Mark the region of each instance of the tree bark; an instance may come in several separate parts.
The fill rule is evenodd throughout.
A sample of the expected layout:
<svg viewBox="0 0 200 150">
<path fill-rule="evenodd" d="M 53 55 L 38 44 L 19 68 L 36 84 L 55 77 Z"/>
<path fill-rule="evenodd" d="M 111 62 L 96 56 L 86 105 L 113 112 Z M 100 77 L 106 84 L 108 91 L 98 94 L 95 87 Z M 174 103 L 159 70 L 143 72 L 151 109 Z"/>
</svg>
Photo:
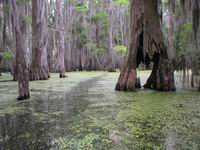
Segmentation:
<svg viewBox="0 0 200 150">
<path fill-rule="evenodd" d="M 108 0 L 108 3 L 109 7 L 108 5 L 109 9 L 108 7 L 109 11 L 109 15 L 108 20 L 109 18 L 108 22 L 109 21 L 108 27 L 109 37 L 109 42 L 108 57 L 108 62 L 109 60 L 108 68 L 108 72 L 115 72 L 116 70 L 115 71 L 115 66 L 113 58 L 113 11 L 112 0 Z"/>
<path fill-rule="evenodd" d="M 130 11 L 130 39 L 129 46 L 126 58 L 121 70 L 121 73 L 119 78 L 115 89 L 121 91 L 131 91 L 135 90 L 136 81 L 137 75 L 136 71 L 137 63 L 137 54 L 140 48 L 141 38 L 143 27 L 143 21 L 142 23 L 143 15 L 143 4 L 141 0 L 131 0 L 130 3 L 131 6 Z"/>
<path fill-rule="evenodd" d="M 24 41 L 26 37 L 26 24 L 23 20 L 23 16 L 24 18 L 26 16 L 25 5 L 27 4 L 21 4 L 16 2 L 16 0 L 12 0 L 13 20 L 13 25 L 15 30 L 16 42 L 16 63 L 17 67 L 18 79 L 19 95 L 18 100 L 28 99 L 30 97 L 29 90 L 29 74 L 27 60 L 27 48 Z"/>
<path fill-rule="evenodd" d="M 0 54 L 0 68 L 1 66 L 3 61 L 3 58 Z M 2 76 L 1 71 L 1 67 L 0 69 L 0 76 Z M 0 53 L 2 51 L 0 48 Z"/>
<path fill-rule="evenodd" d="M 3 36 L 4 22 L 4 10 L 3 12 L 4 8 L 3 10 L 4 6 L 4 2 L 2 1 L 0 1 L 0 48 L 3 48 Z"/>
<path fill-rule="evenodd" d="M 3 10 L 4 6 L 4 2 L 2 1 L 0 1 L 0 52 L 4 51 L 3 50 L 3 38 L 4 24 L 4 19 L 5 21 L 4 17 L 5 15 L 4 14 L 4 10 L 3 12 L 4 8 Z M 3 59 L 1 55 L 0 56 L 0 66 L 1 66 Z M 0 76 L 2 76 L 1 71 L 0 69 Z"/>
<path fill-rule="evenodd" d="M 167 49 L 164 42 L 164 37 L 162 32 L 158 9 L 158 5 L 156 0 L 131 0 L 130 19 L 130 25 L 131 31 L 129 47 L 127 55 L 119 78 L 116 86 L 116 90 L 125 91 L 130 91 L 135 90 L 136 86 L 137 77 L 136 70 L 137 66 L 143 61 L 148 67 L 149 63 L 149 59 L 154 62 L 154 66 L 151 74 L 144 87 L 147 88 L 152 88 L 157 90 L 170 91 L 175 90 L 172 65 L 168 56 Z"/>
<path fill-rule="evenodd" d="M 65 59 L 64 61 L 65 56 L 65 52 L 64 35 L 64 27 L 63 8 L 64 7 L 61 1 L 60 0 L 56 0 L 56 28 L 58 29 L 57 34 L 57 38 L 56 42 L 57 46 L 57 57 L 55 65 L 57 66 L 55 66 L 56 72 L 57 70 L 60 74 L 60 78 L 65 78 Z"/>
<path fill-rule="evenodd" d="M 170 57 L 174 59 L 174 51 L 173 47 L 174 49 L 173 42 L 174 27 L 174 7 L 175 3 L 174 5 L 174 0 L 170 0 L 168 1 L 169 15 L 169 30 L 168 34 L 169 48 L 169 53 L 170 51 L 169 55 L 172 56 Z"/>
<path fill-rule="evenodd" d="M 69 72 L 72 70 L 72 66 L 71 61 L 72 63 L 71 52 L 72 47 L 71 40 L 72 42 L 71 38 L 72 39 L 71 35 L 72 25 L 73 19 L 71 18 L 72 16 L 71 3 L 70 1 L 66 1 L 65 3 L 66 7 L 64 8 L 65 10 L 65 15 L 64 20 L 66 20 L 65 23 L 66 39 L 65 48 L 66 46 L 65 55 L 65 69 L 68 73 Z"/>
<path fill-rule="evenodd" d="M 199 51 L 200 45 L 200 0 L 194 0 L 194 5 L 192 10 L 192 14 L 193 20 L 192 18 L 193 26 L 193 30 L 195 37 L 195 44 L 197 52 Z M 198 66 L 194 69 L 197 70 L 199 71 L 199 66 L 197 65 Z M 199 91 L 200 89 L 200 80 L 199 82 Z M 199 62 L 195 62 L 198 64 L 199 64 Z"/>
<path fill-rule="evenodd" d="M 47 58 L 47 52 L 46 48 L 48 39 L 47 36 L 47 0 L 32 0 L 32 42 L 33 58 L 31 66 L 30 75 L 30 80 L 45 80 L 49 79 L 49 68 Z"/>
</svg>

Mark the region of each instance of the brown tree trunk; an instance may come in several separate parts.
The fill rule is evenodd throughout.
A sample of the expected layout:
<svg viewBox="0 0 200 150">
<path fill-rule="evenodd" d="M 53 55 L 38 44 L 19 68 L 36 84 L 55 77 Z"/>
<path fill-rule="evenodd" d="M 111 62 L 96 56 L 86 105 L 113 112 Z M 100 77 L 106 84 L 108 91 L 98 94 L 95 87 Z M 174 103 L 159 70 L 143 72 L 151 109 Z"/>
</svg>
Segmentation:
<svg viewBox="0 0 200 150">
<path fill-rule="evenodd" d="M 168 34 L 169 48 L 169 54 L 174 60 L 174 51 L 173 46 L 174 48 L 173 44 L 174 46 L 173 41 L 174 27 L 174 8 L 172 7 L 175 7 L 174 0 L 170 0 L 168 1 L 169 15 L 169 30 Z"/>
<path fill-rule="evenodd" d="M 148 88 L 152 88 L 157 90 L 166 91 L 174 91 L 175 89 L 174 79 L 173 70 L 172 64 L 168 56 L 168 54 L 166 46 L 164 42 L 164 37 L 161 29 L 161 25 L 158 12 L 158 6 L 156 2 L 156 0 L 152 0 L 152 1 L 145 0 L 144 5 L 144 11 L 145 15 L 144 20 L 144 28 L 146 29 L 144 33 L 144 43 L 145 41 L 144 49 L 148 49 L 149 55 L 150 55 L 150 59 L 158 55 L 158 60 L 154 62 L 154 66 L 158 67 L 154 69 L 153 69 L 150 77 L 144 87 Z M 151 77 L 152 75 L 156 75 L 156 80 L 152 79 Z"/>
<path fill-rule="evenodd" d="M 0 53 L 3 52 L 4 52 L 4 46 L 5 36 L 4 38 L 5 34 L 5 28 L 6 20 L 5 9 L 4 9 L 6 1 L 0 1 Z M 0 56 L 0 68 L 2 64 L 3 63 L 3 59 L 1 55 Z M 1 71 L 0 69 L 0 76 L 2 76 Z"/>
<path fill-rule="evenodd" d="M 108 27 L 109 37 L 109 42 L 108 57 L 108 63 L 109 61 L 108 68 L 108 72 L 113 72 L 117 71 L 115 69 L 114 59 L 113 61 L 114 57 L 113 59 L 113 7 L 112 0 L 108 0 L 109 10 L 109 19 L 108 17 L 109 21 Z"/>
<path fill-rule="evenodd" d="M 65 4 L 66 7 L 63 9 L 65 9 L 64 13 L 65 11 L 65 15 L 64 20 L 66 20 L 65 23 L 66 38 L 66 42 L 65 47 L 66 47 L 65 54 L 65 70 L 68 72 L 72 71 L 72 63 L 71 65 L 72 60 L 71 55 L 72 55 L 71 53 L 72 45 L 71 41 L 72 37 L 71 38 L 72 32 L 71 34 L 72 23 L 73 21 L 72 16 L 71 3 L 70 1 L 66 1 Z"/>
<path fill-rule="evenodd" d="M 24 40 L 26 37 L 26 24 L 27 23 L 23 22 L 23 17 L 25 17 L 26 16 L 25 7 L 26 4 L 21 4 L 19 3 L 17 4 L 16 0 L 12 0 L 13 21 L 13 25 L 15 30 L 16 42 L 16 61 L 18 78 L 19 94 L 18 100 L 21 100 L 26 99 L 30 97 L 29 90 L 29 74 L 27 61 L 26 59 L 27 55 L 27 51 Z"/>
<path fill-rule="evenodd" d="M 200 46 L 200 0 L 194 0 L 194 5 L 192 11 L 192 18 L 193 26 L 193 30 L 195 37 L 195 45 L 197 50 L 197 52 Z M 196 66 L 195 70 L 199 70 L 196 72 L 199 72 L 200 71 L 199 68 L 200 68 L 197 64 L 197 68 Z M 200 89 L 200 80 L 199 81 L 199 91 Z M 198 62 L 196 62 L 197 63 L 198 65 Z M 200 76 L 198 77 L 200 78 Z"/>
<path fill-rule="evenodd" d="M 131 0 L 130 2 L 131 6 L 130 13 L 130 28 L 130 39 L 128 51 L 126 58 L 121 70 L 121 73 L 116 86 L 116 90 L 123 91 L 130 91 L 135 90 L 136 80 L 137 76 L 136 72 L 137 62 L 137 54 L 140 48 L 141 38 L 142 33 L 143 29 L 143 8 L 143 4 L 141 0 Z"/>
<path fill-rule="evenodd" d="M 60 0 L 56 0 L 56 28 L 58 29 L 57 34 L 57 38 L 56 42 L 57 46 L 57 59 L 55 65 L 56 65 L 55 69 L 60 73 L 60 78 L 65 78 L 65 63 L 64 59 L 65 55 L 65 51 L 64 36 L 64 23 L 63 12 L 64 14 L 63 9 L 63 5 L 61 1 Z"/>
<path fill-rule="evenodd" d="M 47 36 L 47 0 L 32 0 L 32 42 L 33 58 L 31 66 L 30 75 L 30 80 L 45 80 L 49 79 L 49 68 L 47 58 L 47 52 L 46 48 L 48 39 Z"/>
<path fill-rule="evenodd" d="M 145 62 L 148 67 L 149 64 L 149 59 L 154 62 L 154 66 L 151 74 L 144 87 L 148 88 L 152 88 L 158 90 L 171 91 L 175 89 L 172 66 L 168 57 L 167 50 L 164 41 L 163 33 L 162 33 L 159 15 L 157 5 L 157 0 L 131 0 L 130 19 L 130 24 L 131 32 L 130 38 L 129 49 L 119 78 L 116 86 L 116 90 L 124 91 L 128 91 L 136 89 L 136 80 L 137 76 L 136 72 L 136 68 L 141 62 Z"/>
<path fill-rule="evenodd" d="M 4 6 L 4 2 L 2 1 L 0 1 L 0 48 L 3 48 L 3 37 L 4 23 L 4 10 L 3 12 L 4 8 L 3 10 Z"/>
<path fill-rule="evenodd" d="M 1 65 L 3 61 L 3 58 L 0 54 L 0 68 L 1 66 Z M 1 67 L 0 70 L 0 76 L 2 76 L 1 71 Z M 1 53 L 1 48 L 0 51 Z"/>
</svg>

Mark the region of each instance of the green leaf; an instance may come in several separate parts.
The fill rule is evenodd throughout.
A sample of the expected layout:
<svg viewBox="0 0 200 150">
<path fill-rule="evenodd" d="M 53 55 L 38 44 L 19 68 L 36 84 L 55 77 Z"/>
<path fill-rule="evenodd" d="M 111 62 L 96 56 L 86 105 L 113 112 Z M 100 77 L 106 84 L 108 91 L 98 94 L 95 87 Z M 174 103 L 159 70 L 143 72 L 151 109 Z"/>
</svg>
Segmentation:
<svg viewBox="0 0 200 150">
<path fill-rule="evenodd" d="M 129 5 L 129 1 L 127 0 L 115 0 L 112 2 L 116 5 L 121 6 L 128 6 Z"/>
<path fill-rule="evenodd" d="M 126 54 L 127 50 L 127 49 L 128 48 L 123 45 L 116 45 L 114 48 L 115 51 L 122 54 Z"/>
<path fill-rule="evenodd" d="M 14 56 L 13 55 L 11 52 L 5 52 L 0 54 L 3 58 L 5 60 L 9 60 L 13 59 Z"/>
<path fill-rule="evenodd" d="M 85 3 L 79 3 L 81 4 L 77 4 L 75 7 L 75 10 L 79 13 L 84 13 L 88 12 L 89 9 L 88 9 L 87 5 L 83 4 Z"/>
</svg>

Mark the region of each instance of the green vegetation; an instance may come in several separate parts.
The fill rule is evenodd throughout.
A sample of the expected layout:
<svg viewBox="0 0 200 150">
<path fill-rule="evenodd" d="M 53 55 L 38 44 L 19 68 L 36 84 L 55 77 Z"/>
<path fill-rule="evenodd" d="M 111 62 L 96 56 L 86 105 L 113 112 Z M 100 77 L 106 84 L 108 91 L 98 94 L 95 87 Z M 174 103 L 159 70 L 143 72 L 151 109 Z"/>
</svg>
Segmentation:
<svg viewBox="0 0 200 150">
<path fill-rule="evenodd" d="M 147 149 L 164 149 L 167 147 L 174 146 L 179 149 L 196 149 L 200 146 L 198 142 L 199 138 L 199 128 L 200 116 L 196 115 L 200 113 L 200 102 L 199 100 L 200 94 L 195 92 L 165 93 L 160 92 L 160 93 L 150 91 L 135 93 L 117 93 L 113 92 L 109 93 L 112 88 L 112 81 L 117 78 L 117 74 L 110 74 L 109 76 L 105 77 L 97 84 L 101 87 L 92 88 L 93 98 L 89 100 L 90 102 L 87 110 L 81 115 L 77 119 L 70 127 L 70 133 L 74 134 L 62 139 L 60 139 L 62 147 L 72 149 L 77 146 L 80 149 L 101 149 L 102 145 L 106 149 L 132 149 L 136 150 Z M 112 134 L 113 131 L 117 131 L 113 138 L 119 139 L 119 143 L 113 143 Z M 106 88 L 100 85 L 106 85 L 107 81 L 109 86 Z M 97 92 L 100 96 L 95 96 Z"/>
<path fill-rule="evenodd" d="M 75 7 L 75 10 L 80 13 L 86 13 L 88 10 L 88 8 L 86 4 L 82 3 L 79 4 L 78 3 Z"/>
<path fill-rule="evenodd" d="M 184 54 L 190 55 L 191 51 L 191 49 L 189 49 L 189 46 L 187 50 L 186 46 L 187 47 L 189 43 L 190 42 L 194 41 L 193 31 L 192 24 L 193 23 L 187 23 L 181 26 L 181 32 L 177 33 L 175 36 L 175 40 L 176 44 L 174 45 L 177 45 L 177 49 L 178 57 L 181 55 L 186 55 Z"/>
<path fill-rule="evenodd" d="M 121 130 L 127 131 L 128 135 L 124 142 L 130 150 L 131 149 L 137 150 L 144 149 L 164 149 L 170 145 L 172 145 L 178 149 L 189 149 L 193 150 L 195 149 L 199 149 L 200 145 L 199 141 L 200 137 L 199 134 L 200 130 L 200 115 L 200 99 L 199 101 L 200 94 L 195 92 L 165 93 L 149 93 L 126 93 L 127 100 L 124 97 L 122 102 L 121 100 L 122 110 L 118 115 L 117 120 L 118 124 L 122 124 Z"/>
<path fill-rule="evenodd" d="M 9 60 L 13 59 L 14 56 L 13 55 L 11 52 L 3 52 L 5 53 L 0 53 L 0 54 L 3 58 L 5 60 Z"/>
<path fill-rule="evenodd" d="M 94 43 L 87 43 L 83 46 L 93 51 L 98 54 L 102 54 L 106 52 L 106 48 L 100 47 L 96 47 L 98 46 Z"/>
<path fill-rule="evenodd" d="M 58 80 L 58 74 L 52 74 L 50 81 L 39 81 L 31 82 L 31 99 L 23 102 L 13 101 L 15 99 L 17 83 L 10 81 L 11 76 L 3 74 L 3 76 L 0 80 L 1 83 L 0 88 L 0 118 L 8 118 L 21 125 L 26 132 L 20 130 L 11 126 L 6 126 L 6 130 L 11 130 L 14 134 L 17 130 L 19 134 L 14 141 L 8 137 L 5 141 L 11 147 L 20 148 L 16 145 L 15 141 L 25 142 L 29 142 L 31 149 L 35 143 L 44 145 L 47 144 L 46 149 L 53 147 L 57 149 L 66 149 L 71 150 L 75 149 L 82 150 L 110 149 L 119 150 L 128 150 L 132 149 L 137 150 L 146 149 L 150 150 L 159 149 L 164 149 L 167 147 L 173 146 L 177 149 L 195 150 L 200 148 L 200 94 L 197 92 L 179 92 L 169 93 L 149 91 L 127 92 L 115 92 L 113 88 L 118 77 L 119 73 L 91 72 L 76 72 L 72 73 L 67 73 L 69 78 Z M 140 71 L 141 77 L 149 72 Z M 50 140 L 53 145 L 47 145 Z M 34 126 L 30 126 L 32 123 Z"/>
<path fill-rule="evenodd" d="M 31 0 L 17 0 L 16 2 L 19 4 L 27 4 L 31 2 Z"/>
<path fill-rule="evenodd" d="M 114 4 L 117 5 L 124 6 L 128 6 L 129 5 L 129 1 L 127 0 L 113 0 Z"/>
<path fill-rule="evenodd" d="M 1 109 L 0 112 L 0 116 L 10 115 L 17 114 L 23 114 L 24 112 L 24 108 L 22 107 L 12 106 L 10 106 L 5 109 Z"/>
<path fill-rule="evenodd" d="M 108 14 L 106 12 L 102 11 L 103 12 L 100 12 L 91 17 L 91 21 L 94 23 L 103 22 L 108 19 Z"/>
<path fill-rule="evenodd" d="M 121 54 L 126 54 L 127 50 L 127 47 L 126 47 L 122 45 L 116 45 L 114 48 L 115 51 Z"/>
<path fill-rule="evenodd" d="M 105 53 L 106 51 L 106 49 L 104 48 L 96 48 L 96 52 L 99 54 Z"/>
<path fill-rule="evenodd" d="M 92 49 L 96 49 L 96 43 L 87 43 L 83 46 L 91 50 Z"/>
<path fill-rule="evenodd" d="M 78 150 L 87 149 L 89 150 L 102 149 L 104 148 L 109 149 L 111 148 L 112 144 L 111 140 L 109 138 L 109 130 L 94 122 L 93 118 L 86 118 L 83 116 L 85 118 L 81 118 L 79 115 L 79 117 L 75 118 L 79 120 L 74 120 L 74 123 L 69 126 L 69 131 L 67 132 L 71 133 L 69 136 L 59 139 L 60 147 L 60 149 L 68 149 L 73 150 L 71 149 L 77 148 Z"/>
</svg>

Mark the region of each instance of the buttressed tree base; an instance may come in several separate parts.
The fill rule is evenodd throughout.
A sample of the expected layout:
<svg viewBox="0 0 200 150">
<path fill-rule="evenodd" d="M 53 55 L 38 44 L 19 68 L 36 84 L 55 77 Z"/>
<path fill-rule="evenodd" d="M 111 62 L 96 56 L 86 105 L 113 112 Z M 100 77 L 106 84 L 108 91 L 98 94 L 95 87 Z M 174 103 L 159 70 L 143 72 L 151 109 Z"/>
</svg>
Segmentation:
<svg viewBox="0 0 200 150">
<path fill-rule="evenodd" d="M 152 72 L 146 83 L 143 87 L 154 89 L 161 91 L 174 91 L 175 89 L 173 70 L 171 62 L 168 56 L 167 48 L 164 42 L 164 38 L 161 27 L 161 19 L 159 13 L 159 9 L 158 4 L 156 0 L 131 0 L 130 19 L 130 26 L 131 30 L 130 35 L 130 41 L 127 55 L 121 71 L 121 73 L 116 86 L 116 90 L 121 91 L 132 91 L 136 89 L 136 85 L 137 75 L 136 69 L 141 62 L 145 63 L 148 67 L 151 61 L 154 63 L 153 67 Z"/>
</svg>

